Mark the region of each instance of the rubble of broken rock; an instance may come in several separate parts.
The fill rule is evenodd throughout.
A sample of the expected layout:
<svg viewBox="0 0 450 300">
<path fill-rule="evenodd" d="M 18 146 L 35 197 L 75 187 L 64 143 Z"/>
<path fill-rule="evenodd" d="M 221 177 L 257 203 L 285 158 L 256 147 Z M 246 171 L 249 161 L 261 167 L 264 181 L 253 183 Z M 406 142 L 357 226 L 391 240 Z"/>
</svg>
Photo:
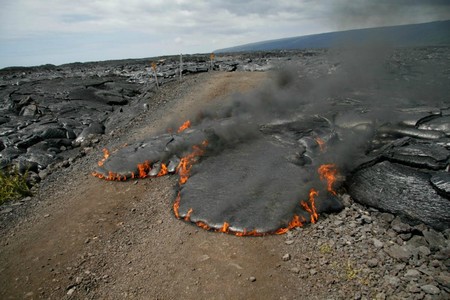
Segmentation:
<svg viewBox="0 0 450 300">
<path fill-rule="evenodd" d="M 280 253 L 280 268 L 293 274 L 293 277 L 306 283 L 304 293 L 313 294 L 316 290 L 326 291 L 328 299 L 448 299 L 450 295 L 450 277 L 448 271 L 450 264 L 450 233 L 448 229 L 442 232 L 436 231 L 423 224 L 412 226 L 390 213 L 383 212 L 353 202 L 347 193 L 341 196 L 347 206 L 340 213 L 328 215 L 320 218 L 318 224 L 289 232 L 285 235 L 286 253 Z"/>
<path fill-rule="evenodd" d="M 150 109 L 152 97 L 158 92 L 158 86 L 179 79 L 180 68 L 178 55 L 154 58 L 84 63 L 73 63 L 59 66 L 49 65 L 34 67 L 11 67 L 0 70 L 0 169 L 4 170 L 11 166 L 16 166 L 20 172 L 28 171 L 30 183 L 37 183 L 56 168 L 68 165 L 84 154 L 84 149 L 95 143 L 105 134 L 113 134 L 116 129 L 132 121 L 134 117 L 146 110 Z M 269 54 L 262 54 L 251 57 L 239 56 L 226 56 L 210 61 L 208 55 L 183 55 L 182 76 L 209 71 L 262 71 L 272 68 L 272 61 L 283 59 Z M 156 80 L 150 62 L 156 62 Z"/>
</svg>

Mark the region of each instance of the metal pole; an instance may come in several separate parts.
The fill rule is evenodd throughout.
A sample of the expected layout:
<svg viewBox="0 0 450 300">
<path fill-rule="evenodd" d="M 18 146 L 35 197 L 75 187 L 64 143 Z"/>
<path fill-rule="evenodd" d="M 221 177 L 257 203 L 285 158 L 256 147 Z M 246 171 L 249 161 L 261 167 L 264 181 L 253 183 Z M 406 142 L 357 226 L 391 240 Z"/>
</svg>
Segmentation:
<svg viewBox="0 0 450 300">
<path fill-rule="evenodd" d="M 182 66 L 183 62 L 182 58 L 182 54 L 180 54 L 180 75 L 179 73 L 180 77 L 180 82 L 182 79 Z"/>
<path fill-rule="evenodd" d="M 152 68 L 153 72 L 157 87 L 159 88 L 159 85 L 156 71 L 157 67 L 156 63 L 152 62 Z"/>
</svg>

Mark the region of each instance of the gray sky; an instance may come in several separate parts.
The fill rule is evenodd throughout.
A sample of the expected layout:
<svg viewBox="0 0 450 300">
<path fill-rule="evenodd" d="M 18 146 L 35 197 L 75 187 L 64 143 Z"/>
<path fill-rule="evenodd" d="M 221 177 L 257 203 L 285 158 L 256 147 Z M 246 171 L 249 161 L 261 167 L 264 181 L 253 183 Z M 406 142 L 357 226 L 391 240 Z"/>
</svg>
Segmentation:
<svg viewBox="0 0 450 300">
<path fill-rule="evenodd" d="M 442 0 L 270 0 L 209 0 L 65 0 L 0 0 L 0 67 L 21 65 L 25 66 L 49 63 L 56 64 L 113 59 L 147 57 L 183 53 L 207 53 L 216 49 L 265 40 L 358 28 L 417 23 L 450 19 L 450 0 Z"/>
</svg>

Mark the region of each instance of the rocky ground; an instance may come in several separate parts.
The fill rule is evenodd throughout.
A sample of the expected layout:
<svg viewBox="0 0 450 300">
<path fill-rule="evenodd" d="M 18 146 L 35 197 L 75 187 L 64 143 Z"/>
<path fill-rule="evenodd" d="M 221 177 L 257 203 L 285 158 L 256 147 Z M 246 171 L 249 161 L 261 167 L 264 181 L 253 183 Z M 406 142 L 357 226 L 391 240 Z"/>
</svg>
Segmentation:
<svg viewBox="0 0 450 300">
<path fill-rule="evenodd" d="M 256 72 L 207 72 L 185 77 L 182 82 L 168 81 L 160 89 L 141 100 L 140 107 L 146 104 L 150 109 L 142 109 L 127 122 L 73 150 L 73 155 L 48 170 L 33 196 L 1 206 L 0 294 L 3 299 L 27 298 L 32 299 L 124 299 L 173 299 L 177 298 L 246 299 L 448 299 L 450 292 L 450 232 L 446 230 L 438 232 L 422 224 L 411 226 L 398 217 L 355 203 L 342 188 L 339 195 L 346 208 L 338 214 L 321 215 L 317 223 L 293 230 L 284 235 L 255 238 L 241 238 L 231 235 L 209 232 L 175 219 L 171 210 L 177 179 L 173 176 L 117 182 L 109 182 L 97 179 L 90 174 L 104 147 L 114 149 L 157 133 L 196 114 L 199 108 L 227 103 L 236 91 L 245 92 L 265 83 L 271 74 Z"/>
</svg>

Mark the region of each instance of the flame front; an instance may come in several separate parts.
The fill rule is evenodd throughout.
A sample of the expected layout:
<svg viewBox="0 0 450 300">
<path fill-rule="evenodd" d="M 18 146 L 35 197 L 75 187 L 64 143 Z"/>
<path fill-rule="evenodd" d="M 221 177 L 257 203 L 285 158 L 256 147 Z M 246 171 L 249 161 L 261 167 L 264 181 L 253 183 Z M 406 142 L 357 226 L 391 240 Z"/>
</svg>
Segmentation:
<svg viewBox="0 0 450 300">
<path fill-rule="evenodd" d="M 230 227 L 229 223 L 225 222 L 224 222 L 223 226 L 217 231 L 224 233 L 229 233 L 229 225 Z"/>
<path fill-rule="evenodd" d="M 177 132 L 179 133 L 191 127 L 191 123 L 190 120 L 188 120 L 184 122 L 179 128 Z"/>
<path fill-rule="evenodd" d="M 145 161 L 144 163 L 140 164 L 137 165 L 139 174 L 139 178 L 145 178 L 147 177 L 149 172 L 151 169 L 150 165 L 150 161 Z"/>
<path fill-rule="evenodd" d="M 104 162 L 107 160 L 110 155 L 109 151 L 107 151 L 109 150 L 105 148 L 103 149 L 102 149 L 104 156 L 98 163 L 98 166 L 103 166 Z"/>
<path fill-rule="evenodd" d="M 180 199 L 181 201 L 180 191 L 177 195 L 177 196 L 173 205 L 173 209 L 175 217 L 178 219 L 180 219 L 179 213 Z"/>
<path fill-rule="evenodd" d="M 310 214 L 310 220 L 313 224 L 317 222 L 319 216 L 318 216 L 315 205 L 315 197 L 318 196 L 318 191 L 312 188 L 310 191 L 309 196 L 309 205 L 307 202 L 303 201 L 299 204 Z"/>
<path fill-rule="evenodd" d="M 324 140 L 318 137 L 316 138 L 315 139 L 315 140 L 319 146 L 321 152 L 324 152 L 326 149 L 326 144 Z"/>
<path fill-rule="evenodd" d="M 336 181 L 338 172 L 337 173 L 336 165 L 334 164 L 324 164 L 319 167 L 318 171 L 321 180 L 326 180 L 327 182 L 327 189 L 331 194 L 335 195 L 338 194 L 334 191 L 333 186 L 334 182 Z"/>
<path fill-rule="evenodd" d="M 161 164 L 161 168 L 158 174 L 157 173 L 157 177 L 159 177 L 164 176 L 168 174 L 168 170 L 166 164 L 162 163 Z"/>
<path fill-rule="evenodd" d="M 181 159 L 179 164 L 177 168 L 177 172 L 179 175 L 179 185 L 182 185 L 186 183 L 190 175 L 190 172 L 193 164 L 197 158 L 198 157 L 204 154 L 204 150 L 208 144 L 206 140 L 202 142 L 201 146 L 194 145 L 192 148 L 193 148 L 193 152 L 192 152 Z"/>
<path fill-rule="evenodd" d="M 105 175 L 95 172 L 93 172 L 92 175 L 101 179 L 104 179 L 110 181 L 126 181 L 127 179 L 128 178 L 124 175 L 121 175 L 110 171 L 106 177 Z"/>
<path fill-rule="evenodd" d="M 211 229 L 206 223 L 199 221 L 195 223 L 197 226 L 206 230 L 210 230 Z"/>
<path fill-rule="evenodd" d="M 191 207 L 184 218 L 185 221 L 190 221 L 190 217 L 193 211 L 193 210 Z"/>
</svg>

